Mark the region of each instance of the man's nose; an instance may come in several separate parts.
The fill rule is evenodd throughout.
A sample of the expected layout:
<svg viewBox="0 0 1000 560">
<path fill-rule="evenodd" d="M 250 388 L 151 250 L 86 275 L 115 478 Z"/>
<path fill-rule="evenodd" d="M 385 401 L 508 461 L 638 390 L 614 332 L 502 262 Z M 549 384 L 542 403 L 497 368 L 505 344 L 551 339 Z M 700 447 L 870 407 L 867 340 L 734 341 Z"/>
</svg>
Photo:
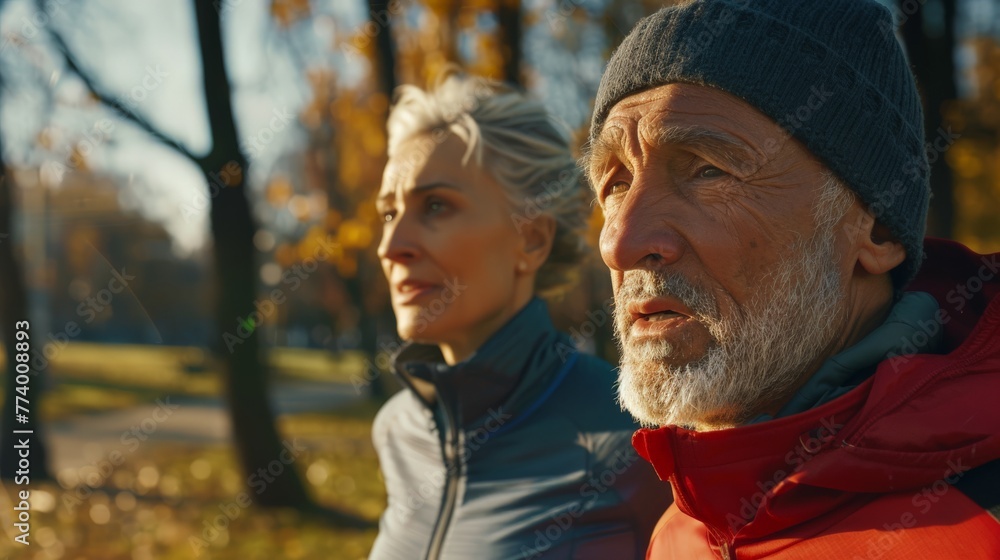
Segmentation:
<svg viewBox="0 0 1000 560">
<path fill-rule="evenodd" d="M 634 181 L 629 190 L 620 196 L 621 200 L 612 205 L 607 205 L 604 224 L 600 237 L 600 251 L 606 266 L 616 271 L 624 271 L 673 263 L 681 258 L 684 248 L 684 241 L 678 232 L 675 217 L 678 200 L 665 185 L 640 180 Z"/>
</svg>

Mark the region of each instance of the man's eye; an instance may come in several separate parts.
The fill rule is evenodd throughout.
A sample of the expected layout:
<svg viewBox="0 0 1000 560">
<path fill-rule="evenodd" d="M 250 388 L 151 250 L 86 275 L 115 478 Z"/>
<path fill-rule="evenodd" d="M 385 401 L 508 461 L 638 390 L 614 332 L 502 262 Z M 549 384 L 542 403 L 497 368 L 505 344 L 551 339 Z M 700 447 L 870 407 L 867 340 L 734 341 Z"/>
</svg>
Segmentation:
<svg viewBox="0 0 1000 560">
<path fill-rule="evenodd" d="M 605 190 L 605 198 L 622 194 L 626 193 L 630 188 L 629 184 L 622 181 L 618 181 Z"/>
<path fill-rule="evenodd" d="M 711 165 L 700 168 L 695 175 L 699 178 L 709 179 L 722 177 L 726 175 L 726 173 L 720 169 Z"/>
</svg>

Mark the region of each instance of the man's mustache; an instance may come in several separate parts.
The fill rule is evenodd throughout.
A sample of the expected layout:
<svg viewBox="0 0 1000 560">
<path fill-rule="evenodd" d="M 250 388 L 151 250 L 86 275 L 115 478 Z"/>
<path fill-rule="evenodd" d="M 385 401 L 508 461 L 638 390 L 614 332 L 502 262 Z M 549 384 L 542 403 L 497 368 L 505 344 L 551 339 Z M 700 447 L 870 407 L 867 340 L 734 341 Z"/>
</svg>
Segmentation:
<svg viewBox="0 0 1000 560">
<path fill-rule="evenodd" d="M 661 297 L 669 297 L 677 300 L 694 312 L 697 318 L 715 320 L 720 317 L 715 297 L 707 290 L 697 286 L 679 273 L 650 270 L 627 271 L 615 295 L 615 306 L 616 314 L 621 315 L 630 304 Z"/>
</svg>

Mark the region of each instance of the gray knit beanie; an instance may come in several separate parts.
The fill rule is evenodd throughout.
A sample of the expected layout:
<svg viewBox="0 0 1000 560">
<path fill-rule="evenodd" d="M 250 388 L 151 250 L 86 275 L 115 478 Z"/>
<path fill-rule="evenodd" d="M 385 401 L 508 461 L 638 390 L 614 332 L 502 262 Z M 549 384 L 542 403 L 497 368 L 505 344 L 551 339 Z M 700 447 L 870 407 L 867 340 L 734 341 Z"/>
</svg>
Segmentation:
<svg viewBox="0 0 1000 560">
<path fill-rule="evenodd" d="M 873 0 L 697 0 L 662 9 L 639 22 L 613 54 L 599 86 L 590 135 L 592 141 L 600 132 L 610 110 L 618 101 L 640 91 L 675 81 L 714 87 L 735 95 L 775 120 L 854 190 L 906 249 L 907 259 L 891 273 L 897 291 L 912 279 L 921 264 L 929 195 L 929 166 L 924 144 L 923 112 L 914 79 L 895 35 L 891 12 Z"/>
</svg>

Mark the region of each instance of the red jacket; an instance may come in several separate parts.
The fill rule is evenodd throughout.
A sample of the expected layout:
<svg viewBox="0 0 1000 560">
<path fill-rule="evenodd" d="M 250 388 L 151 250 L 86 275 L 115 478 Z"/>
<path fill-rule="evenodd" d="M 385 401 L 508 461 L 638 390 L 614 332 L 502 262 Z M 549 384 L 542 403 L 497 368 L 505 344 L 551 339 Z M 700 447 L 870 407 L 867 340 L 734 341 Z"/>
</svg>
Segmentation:
<svg viewBox="0 0 1000 560">
<path fill-rule="evenodd" d="M 676 498 L 655 529 L 646 558 L 695 560 L 720 558 L 759 559 L 964 559 L 1000 560 L 1000 524 L 996 517 L 1000 491 L 1000 310 L 1000 254 L 980 256 L 953 242 L 927 239 L 927 261 L 909 289 L 930 292 L 941 304 L 940 323 L 930 321 L 925 329 L 944 328 L 945 355 L 920 354 L 894 357 L 881 363 L 872 377 L 842 397 L 800 414 L 727 430 L 699 433 L 674 426 L 637 431 L 632 442 L 640 454 L 652 463 L 661 479 L 670 481 Z"/>
</svg>

